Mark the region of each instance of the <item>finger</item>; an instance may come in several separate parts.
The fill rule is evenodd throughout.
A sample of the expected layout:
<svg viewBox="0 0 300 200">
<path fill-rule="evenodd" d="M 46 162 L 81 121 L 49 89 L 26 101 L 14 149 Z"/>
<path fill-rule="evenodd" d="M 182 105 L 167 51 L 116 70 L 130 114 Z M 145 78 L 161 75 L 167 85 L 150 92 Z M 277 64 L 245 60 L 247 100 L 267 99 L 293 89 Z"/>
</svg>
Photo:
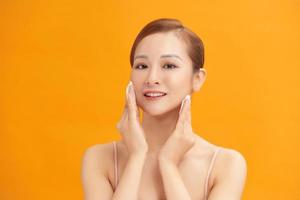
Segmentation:
<svg viewBox="0 0 300 200">
<path fill-rule="evenodd" d="M 138 105 L 136 108 L 136 119 L 139 120 L 140 118 L 140 111 Z"/>
<path fill-rule="evenodd" d="M 125 114 L 125 113 L 128 109 L 127 100 L 125 100 L 125 103 L 123 109 L 122 118 Z"/>
<path fill-rule="evenodd" d="M 187 97 L 188 99 L 188 94 L 182 101 L 179 113 L 178 122 L 177 120 L 176 128 L 182 128 L 184 123 L 184 117 L 185 113 L 184 110 L 186 106 L 186 102 L 185 104 Z"/>
<path fill-rule="evenodd" d="M 187 96 L 185 96 L 185 97 L 181 102 L 180 110 L 179 113 L 179 117 L 180 115 L 181 114 L 184 102 Z"/>
<path fill-rule="evenodd" d="M 128 108 L 128 99 L 127 101 L 128 97 L 128 85 L 127 85 L 125 93 L 125 102 L 122 114 L 120 119 L 116 126 L 119 130 L 120 126 L 124 121 L 126 114 L 127 116 Z"/>
<path fill-rule="evenodd" d="M 128 119 L 128 91 L 129 87 L 128 89 L 129 84 L 128 84 L 125 91 L 125 102 L 122 115 L 120 120 L 119 121 L 116 126 L 119 130 L 120 127 L 122 123 L 123 124 L 126 119 L 127 117 Z"/>
<path fill-rule="evenodd" d="M 183 100 L 181 104 L 181 106 L 179 114 L 179 119 L 180 121 L 184 120 L 186 116 L 186 112 L 188 111 L 190 103 L 190 95 L 187 95 Z"/>
<path fill-rule="evenodd" d="M 127 92 L 127 96 L 129 99 L 130 97 L 128 97 L 129 93 L 128 95 L 129 91 L 130 88 L 133 89 L 134 96 L 132 100 L 133 100 L 134 104 L 133 102 L 134 110 L 136 110 L 136 119 L 140 119 L 140 111 L 136 101 L 136 97 L 134 88 L 132 82 L 130 81 L 128 85 L 126 90 Z M 128 109 L 128 100 L 126 104 L 126 105 Z"/>
<path fill-rule="evenodd" d="M 128 98 L 129 94 L 128 90 L 129 91 L 130 82 L 129 82 L 126 87 L 126 91 L 125 100 L 125 106 L 128 110 L 128 100 L 129 96 Z"/>
<path fill-rule="evenodd" d="M 127 129 L 128 126 L 128 109 L 126 109 L 123 121 L 122 122 Z"/>
<path fill-rule="evenodd" d="M 184 129 L 185 129 L 184 133 L 192 133 L 191 115 L 191 100 L 190 95 L 186 101 L 186 107 L 185 107 L 183 112 L 185 113 L 184 116 Z"/>
<path fill-rule="evenodd" d="M 128 113 L 129 121 L 133 121 L 137 119 L 137 114 L 138 112 L 136 102 L 136 98 L 134 88 L 132 83 L 131 80 L 128 86 Z"/>
<path fill-rule="evenodd" d="M 185 121 L 190 124 L 191 124 L 191 100 L 190 95 L 187 96 L 189 96 L 186 102 L 186 107 L 184 109 L 185 117 Z"/>
<path fill-rule="evenodd" d="M 118 123 L 117 126 L 117 128 L 120 128 L 120 126 L 124 121 L 127 114 L 127 107 L 124 107 L 124 108 L 121 118 Z"/>
<path fill-rule="evenodd" d="M 136 118 L 134 119 L 140 119 L 140 111 L 136 101 L 136 94 L 134 88 L 134 87 L 131 81 L 130 81 L 131 83 L 131 87 L 130 85 L 131 89 L 130 87 L 132 94 L 133 92 L 133 96 L 131 93 L 132 97 L 131 95 L 131 101 L 132 99 L 134 109 L 132 110 L 135 110 Z"/>
</svg>

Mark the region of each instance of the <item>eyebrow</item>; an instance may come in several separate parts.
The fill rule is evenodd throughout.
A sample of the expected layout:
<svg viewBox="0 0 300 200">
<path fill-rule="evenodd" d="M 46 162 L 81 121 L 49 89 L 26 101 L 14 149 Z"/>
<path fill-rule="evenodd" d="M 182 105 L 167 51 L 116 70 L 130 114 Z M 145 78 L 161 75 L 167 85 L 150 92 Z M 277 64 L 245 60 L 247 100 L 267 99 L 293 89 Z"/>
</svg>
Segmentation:
<svg viewBox="0 0 300 200">
<path fill-rule="evenodd" d="M 181 60 L 182 62 L 182 58 L 175 54 L 165 54 L 160 56 L 162 57 L 160 58 L 169 57 L 175 57 Z M 135 57 L 134 60 L 138 58 L 149 58 L 145 55 L 139 55 Z"/>
</svg>

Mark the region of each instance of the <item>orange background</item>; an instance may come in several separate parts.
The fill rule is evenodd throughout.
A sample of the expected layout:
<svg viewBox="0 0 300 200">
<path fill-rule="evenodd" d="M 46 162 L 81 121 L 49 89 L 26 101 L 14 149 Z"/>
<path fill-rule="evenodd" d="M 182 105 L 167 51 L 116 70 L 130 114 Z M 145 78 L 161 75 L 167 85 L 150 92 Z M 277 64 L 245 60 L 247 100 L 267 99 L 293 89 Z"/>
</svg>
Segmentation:
<svg viewBox="0 0 300 200">
<path fill-rule="evenodd" d="M 243 196 L 244 200 L 287 199 L 295 199 L 300 197 L 299 183 L 300 173 L 299 147 L 300 57 L 300 4 L 297 0 L 207 1 L 109 1 L 90 0 L 84 1 L 68 1 L 64 0 L 42 1 L 15 1 L 1 1 L 0 6 L 1 29 L 0 34 L 0 163 L 0 200 L 83 199 L 80 175 L 81 157 L 85 149 L 94 144 L 110 142 L 120 138 L 115 126 L 121 115 L 124 101 L 124 92 L 130 73 L 129 55 L 131 46 L 136 36 L 144 25 L 154 19 L 165 17 L 177 18 L 202 38 L 205 46 L 205 68 L 209 74 L 200 92 L 193 96 L 193 129 L 212 143 L 240 151 L 245 157 L 248 163 L 248 175 Z"/>
</svg>

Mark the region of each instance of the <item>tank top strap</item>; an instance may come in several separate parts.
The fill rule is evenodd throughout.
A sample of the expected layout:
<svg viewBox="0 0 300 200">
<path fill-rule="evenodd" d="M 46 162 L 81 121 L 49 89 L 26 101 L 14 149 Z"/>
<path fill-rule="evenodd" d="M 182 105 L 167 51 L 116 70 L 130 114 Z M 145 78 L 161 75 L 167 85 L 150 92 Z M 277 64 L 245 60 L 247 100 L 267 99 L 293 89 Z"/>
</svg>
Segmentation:
<svg viewBox="0 0 300 200">
<path fill-rule="evenodd" d="M 114 189 L 115 191 L 118 181 L 118 156 L 117 145 L 115 141 L 113 141 L 114 151 L 114 181 L 115 179 L 114 184 Z"/>
<path fill-rule="evenodd" d="M 204 195 L 205 197 L 204 199 L 206 200 L 207 199 L 208 187 L 208 183 L 211 173 L 212 170 L 215 162 L 216 157 L 218 153 L 221 149 L 223 147 L 218 146 L 214 153 L 210 163 L 206 178 L 205 183 L 205 188 L 204 193 L 205 191 Z"/>
</svg>

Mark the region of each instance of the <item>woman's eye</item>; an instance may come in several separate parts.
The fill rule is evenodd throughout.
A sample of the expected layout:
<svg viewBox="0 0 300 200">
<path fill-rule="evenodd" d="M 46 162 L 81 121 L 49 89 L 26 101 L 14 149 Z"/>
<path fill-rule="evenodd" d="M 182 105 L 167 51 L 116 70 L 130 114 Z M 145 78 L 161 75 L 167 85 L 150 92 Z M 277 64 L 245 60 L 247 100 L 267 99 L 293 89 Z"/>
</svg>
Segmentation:
<svg viewBox="0 0 300 200">
<path fill-rule="evenodd" d="M 178 67 L 172 64 L 167 64 L 164 66 L 168 66 L 167 69 L 171 69 L 176 68 Z"/>
<path fill-rule="evenodd" d="M 139 64 L 135 66 L 135 69 L 141 69 L 145 68 L 146 65 L 142 64 Z M 143 67 L 140 67 L 141 66 Z"/>
</svg>

